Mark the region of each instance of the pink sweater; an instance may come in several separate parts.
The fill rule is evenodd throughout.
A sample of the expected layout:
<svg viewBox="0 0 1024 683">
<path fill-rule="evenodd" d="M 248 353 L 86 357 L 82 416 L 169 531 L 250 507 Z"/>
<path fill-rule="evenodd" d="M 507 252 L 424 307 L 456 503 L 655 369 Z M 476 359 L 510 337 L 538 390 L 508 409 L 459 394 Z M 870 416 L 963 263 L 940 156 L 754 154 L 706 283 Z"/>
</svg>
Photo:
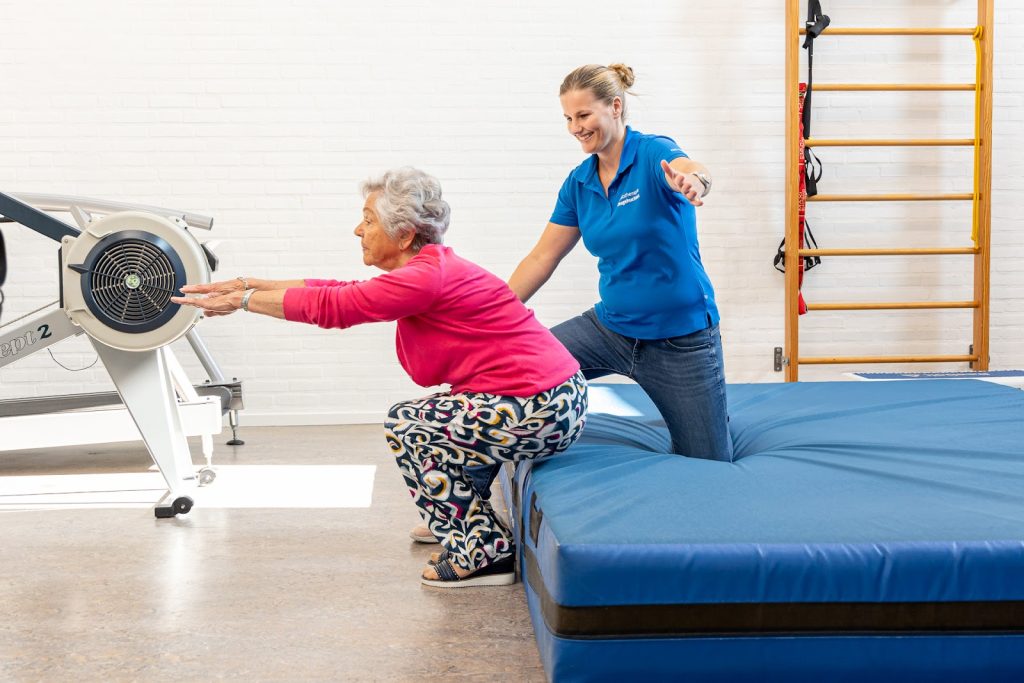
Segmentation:
<svg viewBox="0 0 1024 683">
<path fill-rule="evenodd" d="M 315 324 L 323 328 L 347 328 L 361 323 L 397 320 L 396 346 L 400 363 L 414 381 L 423 386 L 450 384 L 454 393 L 477 392 L 524 397 L 531 396 L 558 385 L 578 371 L 579 365 L 568 351 L 500 279 L 479 266 L 456 255 L 449 247 L 428 244 L 402 267 L 365 281 L 306 280 L 306 288 L 288 288 L 283 301 L 286 320 Z"/>
</svg>

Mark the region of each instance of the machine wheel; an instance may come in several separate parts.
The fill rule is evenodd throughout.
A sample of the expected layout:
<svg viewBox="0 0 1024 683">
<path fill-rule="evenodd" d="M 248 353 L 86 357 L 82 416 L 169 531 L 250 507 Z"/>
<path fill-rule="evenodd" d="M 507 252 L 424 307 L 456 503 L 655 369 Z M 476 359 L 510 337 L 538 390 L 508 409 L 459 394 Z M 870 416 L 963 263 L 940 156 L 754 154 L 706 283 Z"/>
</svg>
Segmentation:
<svg viewBox="0 0 1024 683">
<path fill-rule="evenodd" d="M 154 513 L 157 519 L 165 519 L 172 518 L 179 514 L 186 514 L 192 509 L 194 502 L 191 497 L 182 496 L 175 499 L 171 505 L 167 506 L 158 506 L 154 508 Z"/>
<path fill-rule="evenodd" d="M 199 486 L 205 486 L 212 483 L 216 478 L 217 474 L 215 470 L 209 467 L 204 467 L 198 471 L 198 482 Z"/>
<path fill-rule="evenodd" d="M 187 514 L 192 508 L 194 503 L 193 499 L 187 496 L 182 496 L 174 500 L 172 507 L 175 514 Z"/>
</svg>

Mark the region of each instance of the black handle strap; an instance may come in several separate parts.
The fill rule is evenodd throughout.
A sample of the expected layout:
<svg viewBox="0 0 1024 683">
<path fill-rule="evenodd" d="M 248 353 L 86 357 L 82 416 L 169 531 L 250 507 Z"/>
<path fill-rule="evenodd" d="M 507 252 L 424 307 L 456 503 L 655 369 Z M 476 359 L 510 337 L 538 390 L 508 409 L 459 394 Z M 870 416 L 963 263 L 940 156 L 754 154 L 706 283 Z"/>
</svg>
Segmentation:
<svg viewBox="0 0 1024 683">
<path fill-rule="evenodd" d="M 830 18 L 826 15 L 822 14 L 820 0 L 808 0 L 808 8 L 806 24 L 805 23 L 806 35 L 803 47 L 809 49 L 813 43 L 813 40 L 819 36 L 822 32 L 830 24 Z"/>
<path fill-rule="evenodd" d="M 818 37 L 830 23 L 830 18 L 826 15 L 822 15 L 820 0 L 808 0 L 808 12 L 805 27 L 806 34 L 803 48 L 808 50 L 808 69 L 807 86 L 804 104 L 802 123 L 803 123 L 803 134 L 805 139 L 810 137 L 810 132 L 811 116 L 810 118 L 813 77 L 813 47 L 814 39 Z"/>
<path fill-rule="evenodd" d="M 780 272 L 785 273 L 785 237 L 780 243 L 773 261 L 774 268 Z M 804 220 L 804 232 L 805 244 L 807 248 L 817 249 L 818 245 L 811 231 L 808 223 Z M 821 263 L 821 259 L 818 255 L 802 257 L 804 272 Z"/>
<path fill-rule="evenodd" d="M 808 11 L 805 26 L 806 33 L 803 48 L 808 50 L 808 66 L 807 83 L 802 112 L 802 135 L 805 140 L 811 137 L 811 105 L 813 86 L 813 49 L 814 39 L 818 37 L 830 23 L 830 18 L 822 13 L 820 0 L 808 0 Z M 822 168 L 820 160 L 805 145 L 804 150 L 806 185 L 806 195 L 810 197 L 817 194 L 817 182 L 821 179 Z"/>
<path fill-rule="evenodd" d="M 811 197 L 817 195 L 817 182 L 821 179 L 823 172 L 822 163 L 811 150 L 811 148 L 804 146 L 804 155 L 805 165 L 804 169 L 806 184 L 805 192 L 807 197 Z"/>
</svg>

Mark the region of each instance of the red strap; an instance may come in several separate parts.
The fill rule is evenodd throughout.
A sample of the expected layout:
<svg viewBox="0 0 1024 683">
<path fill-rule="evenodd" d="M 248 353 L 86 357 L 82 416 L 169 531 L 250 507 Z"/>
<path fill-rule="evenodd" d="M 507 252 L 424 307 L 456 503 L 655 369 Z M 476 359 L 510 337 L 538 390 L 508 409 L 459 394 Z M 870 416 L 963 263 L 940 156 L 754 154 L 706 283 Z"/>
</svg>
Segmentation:
<svg viewBox="0 0 1024 683">
<path fill-rule="evenodd" d="M 803 117 L 804 102 L 806 94 L 806 83 L 799 83 L 799 104 L 798 119 L 801 123 L 799 125 L 798 170 L 799 183 L 798 202 L 798 248 L 804 248 L 805 244 L 806 181 L 804 152 Z M 807 314 L 807 307 L 801 292 L 804 272 L 804 258 L 798 255 L 798 311 L 799 315 Z"/>
</svg>

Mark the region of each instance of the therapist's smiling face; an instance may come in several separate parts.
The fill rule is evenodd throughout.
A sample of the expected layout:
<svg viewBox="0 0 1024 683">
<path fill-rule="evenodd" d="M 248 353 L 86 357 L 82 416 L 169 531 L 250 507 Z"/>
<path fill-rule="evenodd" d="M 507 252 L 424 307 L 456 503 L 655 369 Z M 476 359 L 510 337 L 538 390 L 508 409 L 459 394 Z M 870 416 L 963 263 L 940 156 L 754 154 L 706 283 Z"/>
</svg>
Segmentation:
<svg viewBox="0 0 1024 683">
<path fill-rule="evenodd" d="M 588 90 L 569 90 L 560 96 L 563 112 L 567 125 L 568 132 L 579 141 L 584 152 L 590 154 L 600 153 L 608 148 L 617 139 L 621 125 L 621 100 L 617 97 L 609 104 L 597 98 Z"/>
</svg>

